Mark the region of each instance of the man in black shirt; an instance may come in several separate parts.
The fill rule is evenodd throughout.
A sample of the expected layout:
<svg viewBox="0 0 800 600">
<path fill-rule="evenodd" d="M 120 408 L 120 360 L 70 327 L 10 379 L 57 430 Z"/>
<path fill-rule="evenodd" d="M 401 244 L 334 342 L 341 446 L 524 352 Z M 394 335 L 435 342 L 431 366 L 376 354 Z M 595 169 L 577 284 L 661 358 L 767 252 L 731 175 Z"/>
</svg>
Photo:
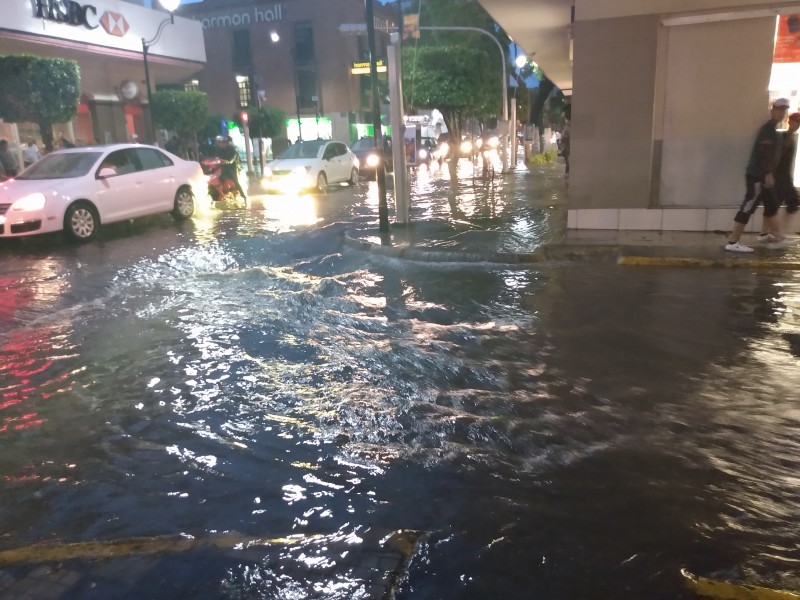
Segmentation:
<svg viewBox="0 0 800 600">
<path fill-rule="evenodd" d="M 238 173 L 239 157 L 230 137 L 218 136 L 216 139 L 216 145 L 215 156 L 227 162 L 221 165 L 221 170 L 222 178 L 233 181 L 238 192 L 246 202 L 247 197 L 239 182 Z"/>
<path fill-rule="evenodd" d="M 755 139 L 746 170 L 746 194 L 741 206 L 735 217 L 731 235 L 724 249 L 734 252 L 753 252 L 753 248 L 744 244 L 739 241 L 750 218 L 755 211 L 758 204 L 763 203 L 764 231 L 777 231 L 775 215 L 778 211 L 778 203 L 775 191 L 775 172 L 780 157 L 783 140 L 775 127 L 785 119 L 789 106 L 789 101 L 783 97 L 774 101 L 770 113 L 770 118 L 759 130 Z"/>
</svg>

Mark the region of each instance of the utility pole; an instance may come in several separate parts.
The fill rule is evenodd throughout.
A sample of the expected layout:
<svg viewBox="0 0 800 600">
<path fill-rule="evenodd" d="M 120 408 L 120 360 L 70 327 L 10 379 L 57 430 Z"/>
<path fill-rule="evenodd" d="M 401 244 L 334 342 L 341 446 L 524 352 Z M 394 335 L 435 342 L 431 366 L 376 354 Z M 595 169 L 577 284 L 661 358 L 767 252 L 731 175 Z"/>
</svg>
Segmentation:
<svg viewBox="0 0 800 600">
<path fill-rule="evenodd" d="M 368 38 L 372 99 L 373 124 L 375 145 L 381 157 L 383 157 L 384 145 L 381 124 L 379 89 L 377 74 L 375 30 L 374 17 L 374 0 L 365 0 L 365 14 Z M 376 175 L 379 198 L 378 208 L 379 212 L 379 230 L 383 233 L 389 233 L 388 208 L 386 194 L 386 181 L 384 160 L 380 160 L 376 168 Z"/>
</svg>

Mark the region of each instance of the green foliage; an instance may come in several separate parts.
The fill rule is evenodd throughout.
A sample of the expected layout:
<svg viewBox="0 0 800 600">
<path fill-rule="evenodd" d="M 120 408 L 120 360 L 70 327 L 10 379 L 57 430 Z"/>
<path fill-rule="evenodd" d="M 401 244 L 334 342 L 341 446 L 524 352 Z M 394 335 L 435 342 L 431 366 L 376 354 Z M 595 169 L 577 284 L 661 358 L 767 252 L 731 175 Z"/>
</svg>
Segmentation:
<svg viewBox="0 0 800 600">
<path fill-rule="evenodd" d="M 557 153 L 555 149 L 550 149 L 542 153 L 537 154 L 533 156 L 529 159 L 529 164 L 534 165 L 543 165 L 552 164 L 556 162 L 557 157 Z"/>
<path fill-rule="evenodd" d="M 206 117 L 204 124 L 200 131 L 200 138 L 205 139 L 213 138 L 222 134 L 220 123 L 227 120 L 222 114 L 214 114 Z"/>
<path fill-rule="evenodd" d="M 152 94 L 151 112 L 154 123 L 162 128 L 177 132 L 182 135 L 194 133 L 204 128 L 206 122 L 208 102 L 205 92 L 166 89 L 157 91 Z"/>
<path fill-rule="evenodd" d="M 286 137 L 286 116 L 282 109 L 265 106 L 260 108 L 252 108 L 248 110 L 249 126 L 251 136 L 260 136 L 266 138 Z M 239 115 L 237 115 L 236 122 L 241 126 Z"/>
<path fill-rule="evenodd" d="M 79 68 L 76 61 L 57 58 L 48 58 L 25 55 L 0 56 L 0 118 L 12 122 L 34 122 L 38 124 L 47 149 L 52 148 L 52 124 L 70 121 L 76 115 L 76 108 L 80 98 L 80 83 Z"/>
</svg>

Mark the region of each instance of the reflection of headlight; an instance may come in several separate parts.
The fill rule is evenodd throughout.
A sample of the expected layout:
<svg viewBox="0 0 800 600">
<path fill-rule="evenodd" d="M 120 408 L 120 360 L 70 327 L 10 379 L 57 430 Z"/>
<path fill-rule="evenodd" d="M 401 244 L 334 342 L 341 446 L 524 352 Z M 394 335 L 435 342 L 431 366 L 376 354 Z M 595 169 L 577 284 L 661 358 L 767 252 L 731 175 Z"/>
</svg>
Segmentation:
<svg viewBox="0 0 800 600">
<path fill-rule="evenodd" d="M 428 154 L 428 152 L 424 149 L 420 149 L 419 152 L 419 157 L 420 159 L 424 159 L 427 158 Z"/>
<path fill-rule="evenodd" d="M 493 136 L 487 140 L 487 143 L 490 148 L 495 148 L 499 147 L 499 139 L 497 136 Z"/>
<path fill-rule="evenodd" d="M 35 193 L 24 197 L 14 202 L 9 210 L 16 211 L 34 211 L 43 209 L 46 203 L 46 197 L 41 193 Z"/>
<path fill-rule="evenodd" d="M 462 153 L 467 154 L 471 152 L 472 150 L 472 145 L 471 141 L 467 140 L 466 140 L 461 143 L 460 149 Z"/>
<path fill-rule="evenodd" d="M 377 167 L 380 162 L 380 157 L 376 154 L 369 154 L 366 159 L 366 165 L 369 167 Z"/>
</svg>

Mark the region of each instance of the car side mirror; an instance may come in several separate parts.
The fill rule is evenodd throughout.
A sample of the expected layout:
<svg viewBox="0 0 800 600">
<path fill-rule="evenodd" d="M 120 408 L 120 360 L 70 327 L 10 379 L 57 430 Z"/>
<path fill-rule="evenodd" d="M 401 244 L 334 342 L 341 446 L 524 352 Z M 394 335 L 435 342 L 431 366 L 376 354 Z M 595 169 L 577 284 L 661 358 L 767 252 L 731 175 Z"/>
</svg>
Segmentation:
<svg viewBox="0 0 800 600">
<path fill-rule="evenodd" d="M 103 179 L 115 176 L 116 172 L 114 168 L 109 167 L 101 168 L 98 174 L 98 178 Z"/>
</svg>

